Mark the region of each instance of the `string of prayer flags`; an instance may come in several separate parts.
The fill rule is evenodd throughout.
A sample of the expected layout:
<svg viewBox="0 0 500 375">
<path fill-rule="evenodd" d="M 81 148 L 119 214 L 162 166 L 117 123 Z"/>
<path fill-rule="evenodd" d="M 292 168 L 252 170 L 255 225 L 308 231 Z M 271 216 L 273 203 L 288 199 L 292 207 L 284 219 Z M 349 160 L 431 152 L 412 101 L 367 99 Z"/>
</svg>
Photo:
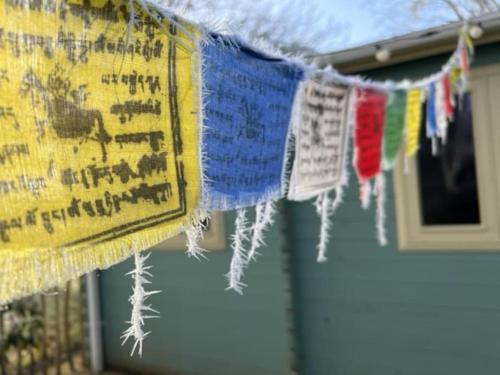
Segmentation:
<svg viewBox="0 0 500 375">
<path fill-rule="evenodd" d="M 400 90 L 389 93 L 385 113 L 384 133 L 383 144 L 383 165 L 385 170 L 389 170 L 393 168 L 397 158 L 400 147 L 405 125 L 406 105 L 407 92 Z"/>
<path fill-rule="evenodd" d="M 151 276 L 143 250 L 182 231 L 187 232 L 187 254 L 197 258 L 205 256 L 198 244 L 204 230 L 201 222 L 210 210 L 237 210 L 236 232 L 232 237 L 233 254 L 228 275 L 229 288 L 241 293 L 243 272 L 264 242 L 264 231 L 272 224 L 276 200 L 286 196 L 294 202 L 316 197 L 316 208 L 321 220 L 317 261 L 325 261 L 332 215 L 341 202 L 343 188 L 347 183 L 348 138 L 353 136 L 353 164 L 359 182 L 362 206 L 367 209 L 373 191 L 376 198 L 376 233 L 381 246 L 387 242 L 385 228 L 385 176 L 382 169 L 392 169 L 404 138 L 406 158 L 417 153 L 422 119 L 436 154 L 438 138 L 445 144 L 449 124 L 462 108 L 453 97 L 465 94 L 473 49 L 469 36 L 464 32 L 453 55 L 437 74 L 414 82 L 369 82 L 294 62 L 256 51 L 236 37 L 224 37 L 182 20 L 151 0 L 68 1 L 52 0 L 32 7 L 31 2 L 0 0 L 0 53 L 0 95 L 4 124 L 0 138 L 0 260 L 0 304 L 61 284 L 88 271 L 110 266 L 134 254 L 132 312 L 122 340 L 134 339 L 133 352 L 142 353 L 145 319 L 158 316 L 146 299 L 157 292 L 146 290 Z M 288 175 L 289 149 L 294 133 L 295 160 Z M 249 206 L 256 206 L 255 224 L 249 225 L 247 215 Z M 304 79 L 305 72 L 322 80 Z"/>
<path fill-rule="evenodd" d="M 58 285 L 93 269 L 108 267 L 185 229 L 195 218 L 200 195 L 198 104 L 198 77 L 192 75 L 198 63 L 193 42 L 165 19 L 167 33 L 138 7 L 134 7 L 134 22 L 130 23 L 122 2 L 114 1 L 105 4 L 53 1 L 54 6 L 41 9 L 28 7 L 26 3 L 0 0 L 0 27 L 13 36 L 12 42 L 0 44 L 2 58 L 0 62 L 0 96 L 3 108 L 9 108 L 9 120 L 0 135 L 0 146 L 9 156 L 1 159 L 0 181 L 4 182 L 0 207 L 0 304 Z M 191 49 L 182 48 L 173 39 L 181 41 Z"/>
<path fill-rule="evenodd" d="M 436 153 L 438 139 L 446 143 L 448 125 L 460 107 L 453 95 L 465 93 L 473 50 L 470 38 L 464 32 L 453 55 L 437 74 L 414 82 L 370 82 L 325 70 L 260 53 L 235 37 L 225 37 L 187 23 L 150 0 L 73 1 L 54 0 L 44 7 L 27 7 L 25 2 L 0 0 L 0 27 L 10 38 L 0 45 L 0 91 L 5 123 L 0 139 L 0 195 L 0 235 L 1 247 L 0 303 L 63 283 L 92 269 L 107 267 L 135 253 L 138 267 L 143 267 L 144 261 L 137 252 L 184 230 L 188 238 L 188 254 L 195 257 L 204 256 L 197 244 L 203 230 L 199 223 L 206 211 L 239 209 L 229 284 L 241 291 L 241 271 L 256 255 L 266 229 L 272 222 L 275 201 L 285 196 L 295 201 L 317 197 L 318 213 L 322 219 L 318 260 L 324 260 L 331 216 L 342 199 L 342 188 L 347 182 L 346 166 L 348 138 L 352 134 L 354 150 L 353 164 L 359 182 L 362 205 L 368 207 L 373 187 L 377 200 L 377 231 L 380 243 L 385 243 L 384 217 L 385 179 L 382 169 L 392 169 L 404 138 L 406 158 L 417 152 L 422 118 Z M 295 135 L 295 160 L 291 169 L 289 192 L 287 166 L 291 132 Z M 248 226 L 245 209 L 256 205 L 256 224 Z M 131 329 L 128 336 L 140 340 L 143 332 Z M 303 80 L 304 70 L 321 81 Z M 244 248 L 245 239 L 252 242 L 248 254 Z M 329 191 L 336 189 L 335 199 L 330 199 Z M 421 103 L 426 97 L 425 118 Z"/>
<path fill-rule="evenodd" d="M 204 43 L 201 48 L 203 63 L 203 82 L 206 93 L 203 108 L 204 115 L 202 148 L 205 155 L 203 169 L 203 206 L 208 210 L 230 210 L 243 207 L 253 206 L 264 201 L 280 199 L 284 194 L 285 185 L 284 181 L 289 125 L 296 88 L 303 74 L 301 69 L 281 60 L 268 58 L 234 42 L 230 43 L 221 37 L 217 37 L 210 43 Z"/>
</svg>

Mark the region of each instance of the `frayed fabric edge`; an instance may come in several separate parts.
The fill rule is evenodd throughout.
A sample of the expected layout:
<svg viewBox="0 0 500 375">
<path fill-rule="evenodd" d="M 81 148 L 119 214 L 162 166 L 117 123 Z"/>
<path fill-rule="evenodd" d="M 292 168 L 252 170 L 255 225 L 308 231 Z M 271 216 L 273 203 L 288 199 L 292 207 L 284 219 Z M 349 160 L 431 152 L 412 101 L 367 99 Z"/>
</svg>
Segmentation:
<svg viewBox="0 0 500 375">
<path fill-rule="evenodd" d="M 377 176 L 375 180 L 375 188 L 374 192 L 376 196 L 376 227 L 377 239 L 380 246 L 386 246 L 388 242 L 386 232 L 386 212 L 385 208 L 386 198 L 386 182 L 384 172 L 380 172 Z"/>
<path fill-rule="evenodd" d="M 143 342 L 147 336 L 151 333 L 151 331 L 145 332 L 144 328 L 146 319 L 159 318 L 159 312 L 147 303 L 148 298 L 153 295 L 160 293 L 160 290 L 148 291 L 145 289 L 146 285 L 151 284 L 150 280 L 153 276 L 150 270 L 153 266 L 146 266 L 145 263 L 152 253 L 144 255 L 137 252 L 134 255 L 134 262 L 135 266 L 133 270 L 125 275 L 130 275 L 134 282 L 132 295 L 129 297 L 129 301 L 132 306 L 131 316 L 130 320 L 126 322 L 129 326 L 124 332 L 121 337 L 122 341 L 122 346 L 126 344 L 130 338 L 134 341 L 130 356 L 133 356 L 136 351 L 140 357 L 142 357 L 143 347 Z"/>
<path fill-rule="evenodd" d="M 283 198 L 283 194 L 281 185 L 269 187 L 265 192 L 257 194 L 250 194 L 246 197 L 233 198 L 232 196 L 217 192 L 207 187 L 206 186 L 203 195 L 203 208 L 209 211 L 227 211 L 255 206 L 255 205 L 269 201 L 275 201 Z"/>
<path fill-rule="evenodd" d="M 185 230 L 186 238 L 186 253 L 189 258 L 194 258 L 199 261 L 203 258 L 203 259 L 207 259 L 205 253 L 209 252 L 198 244 L 203 240 L 205 229 L 203 222 L 210 219 L 209 214 L 205 211 L 200 209 L 196 216 L 196 220 L 191 223 Z"/>
<path fill-rule="evenodd" d="M 359 185 L 359 194 L 361 205 L 361 207 L 365 210 L 369 209 L 371 202 L 372 188 L 370 180 L 369 180 L 365 182 L 364 182 Z"/>
<path fill-rule="evenodd" d="M 266 201 L 268 202 L 260 203 L 255 206 L 256 215 L 255 222 L 252 228 L 252 237 L 251 241 L 250 250 L 248 253 L 246 261 L 248 265 L 252 260 L 256 260 L 257 256 L 260 255 L 257 251 L 259 248 L 265 245 L 265 239 L 264 234 L 267 229 L 274 223 L 274 217 L 276 210 L 274 201 Z"/>
<path fill-rule="evenodd" d="M 232 236 L 232 240 L 231 247 L 233 252 L 230 264 L 230 270 L 226 275 L 228 282 L 228 286 L 225 290 L 233 290 L 242 296 L 243 288 L 247 286 L 242 281 L 244 275 L 244 271 L 249 265 L 252 260 L 256 260 L 257 256 L 259 255 L 257 251 L 261 246 L 265 245 L 264 233 L 274 221 L 274 215 L 276 211 L 274 201 L 267 201 L 256 205 L 256 215 L 254 224 L 250 226 L 246 217 L 247 209 L 243 208 L 237 209 L 237 214 L 235 222 L 235 232 Z M 247 253 L 246 246 L 250 241 L 250 249 Z"/>
<path fill-rule="evenodd" d="M 0 264 L 0 304 L 8 303 L 16 299 L 44 291 L 57 286 L 62 286 L 68 281 L 76 278 L 88 272 L 98 269 L 105 269 L 126 259 L 135 253 L 151 247 L 186 230 L 192 222 L 199 219 L 194 212 L 174 227 L 168 228 L 153 228 L 142 232 L 142 238 L 136 234 L 134 238 L 118 238 L 111 241 L 67 248 L 35 249 L 21 255 L 17 251 L 6 249 L 2 250 L 4 254 L 3 260 Z"/>
<path fill-rule="evenodd" d="M 245 242 L 248 241 L 248 231 L 249 231 L 245 208 L 241 208 L 237 210 L 237 216 L 235 222 L 235 232 L 232 236 L 232 241 L 231 246 L 233 253 L 230 264 L 230 269 L 226 276 L 228 283 L 226 290 L 233 290 L 242 296 L 243 293 L 243 289 L 246 285 L 241 281 L 244 274 L 244 269 L 247 263 L 247 257 L 245 247 Z"/>
<path fill-rule="evenodd" d="M 318 196 L 315 202 L 316 211 L 320 218 L 320 228 L 319 241 L 317 246 L 318 250 L 317 262 L 322 263 L 327 261 L 326 253 L 327 251 L 328 242 L 330 235 L 331 222 L 330 219 L 330 214 L 332 210 L 331 202 L 328 191 Z"/>
</svg>

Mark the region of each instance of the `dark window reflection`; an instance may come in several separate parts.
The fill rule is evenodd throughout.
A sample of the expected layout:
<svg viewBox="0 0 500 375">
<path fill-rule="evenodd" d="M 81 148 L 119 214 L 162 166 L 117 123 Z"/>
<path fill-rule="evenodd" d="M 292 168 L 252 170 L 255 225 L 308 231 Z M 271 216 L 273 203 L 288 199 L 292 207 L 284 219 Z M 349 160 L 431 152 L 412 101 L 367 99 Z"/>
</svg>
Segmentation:
<svg viewBox="0 0 500 375">
<path fill-rule="evenodd" d="M 455 121 L 449 125 L 448 134 L 448 142 L 444 145 L 440 144 L 437 157 L 432 155 L 431 141 L 425 136 L 425 119 L 423 124 L 420 139 L 420 150 L 418 154 L 418 164 L 422 221 L 424 225 L 480 224 L 480 217 L 473 137 L 473 132 L 470 94 L 466 94 L 462 99 L 455 98 L 461 107 L 455 110 Z"/>
</svg>

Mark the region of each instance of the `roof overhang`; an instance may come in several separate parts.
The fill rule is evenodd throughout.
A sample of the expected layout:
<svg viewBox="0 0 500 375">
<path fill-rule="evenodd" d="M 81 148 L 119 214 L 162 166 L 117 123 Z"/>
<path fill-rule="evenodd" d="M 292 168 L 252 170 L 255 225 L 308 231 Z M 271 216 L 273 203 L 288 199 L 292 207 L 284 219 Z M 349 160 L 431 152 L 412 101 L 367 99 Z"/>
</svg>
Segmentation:
<svg viewBox="0 0 500 375">
<path fill-rule="evenodd" d="M 342 73 L 354 73 L 397 64 L 404 62 L 426 57 L 433 56 L 453 51 L 456 46 L 457 39 L 463 24 L 459 21 L 442 26 L 361 46 L 337 52 L 318 55 L 313 59 L 319 66 L 324 67 L 330 65 Z M 476 18 L 471 23 L 480 23 L 484 33 L 482 37 L 475 41 L 475 46 L 500 41 L 500 11 Z M 382 63 L 376 60 L 375 55 L 377 45 L 387 49 L 392 53 L 389 62 Z"/>
</svg>

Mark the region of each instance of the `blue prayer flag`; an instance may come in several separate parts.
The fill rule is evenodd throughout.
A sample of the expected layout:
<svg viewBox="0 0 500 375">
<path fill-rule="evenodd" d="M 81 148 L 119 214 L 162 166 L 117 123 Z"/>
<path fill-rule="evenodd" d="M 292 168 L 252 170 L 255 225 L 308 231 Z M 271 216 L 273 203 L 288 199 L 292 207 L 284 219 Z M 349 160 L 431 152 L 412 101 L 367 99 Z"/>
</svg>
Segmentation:
<svg viewBox="0 0 500 375">
<path fill-rule="evenodd" d="M 437 129 L 436 110 L 435 106 L 436 94 L 436 88 L 434 83 L 429 84 L 429 89 L 428 96 L 426 106 L 426 134 L 428 138 L 433 138 L 437 133 Z"/>
<path fill-rule="evenodd" d="M 204 155 L 203 166 L 203 207 L 210 210 L 229 210 L 254 205 L 264 201 L 278 199 L 284 196 L 284 180 L 289 126 L 295 93 L 303 72 L 299 67 L 278 59 L 274 59 L 261 55 L 241 44 L 229 43 L 218 36 L 214 42 L 202 45 L 202 77 L 204 89 L 202 151 Z"/>
</svg>

